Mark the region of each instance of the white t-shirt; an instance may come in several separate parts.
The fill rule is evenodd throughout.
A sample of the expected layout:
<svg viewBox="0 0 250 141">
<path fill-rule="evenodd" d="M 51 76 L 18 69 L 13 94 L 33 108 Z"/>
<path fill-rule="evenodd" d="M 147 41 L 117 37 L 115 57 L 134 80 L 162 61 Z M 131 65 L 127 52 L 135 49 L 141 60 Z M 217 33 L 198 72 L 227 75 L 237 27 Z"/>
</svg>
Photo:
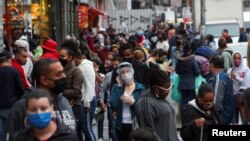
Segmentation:
<svg viewBox="0 0 250 141">
<path fill-rule="evenodd" d="M 132 118 L 130 107 L 130 105 L 126 104 L 123 103 L 122 119 L 122 123 L 128 124 L 132 124 L 133 123 Z M 124 91 L 124 96 L 130 96 L 130 94 L 128 94 L 125 92 Z"/>
<path fill-rule="evenodd" d="M 156 48 L 159 49 L 163 49 L 164 51 L 168 51 L 169 47 L 169 43 L 167 41 L 163 41 L 163 42 L 158 41 L 156 45 Z"/>
</svg>

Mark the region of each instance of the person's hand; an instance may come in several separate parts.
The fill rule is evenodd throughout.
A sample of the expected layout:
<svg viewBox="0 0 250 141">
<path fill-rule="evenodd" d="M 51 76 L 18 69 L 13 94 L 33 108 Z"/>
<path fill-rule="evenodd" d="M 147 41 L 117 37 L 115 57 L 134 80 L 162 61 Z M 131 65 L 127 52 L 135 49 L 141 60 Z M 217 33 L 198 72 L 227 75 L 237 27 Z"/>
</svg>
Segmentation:
<svg viewBox="0 0 250 141">
<path fill-rule="evenodd" d="M 126 104 L 131 105 L 133 104 L 135 100 L 134 100 L 133 96 L 122 96 L 121 98 L 122 102 Z"/>
<path fill-rule="evenodd" d="M 112 112 L 112 116 L 114 120 L 115 118 L 116 120 L 117 112 Z"/>
<path fill-rule="evenodd" d="M 107 106 L 106 105 L 106 104 L 102 102 L 101 105 L 101 107 L 102 111 L 106 111 Z"/>
<path fill-rule="evenodd" d="M 174 67 L 172 66 L 170 66 L 166 68 L 166 72 L 170 73 L 174 71 Z"/>
<path fill-rule="evenodd" d="M 202 127 L 204 125 L 205 121 L 205 119 L 203 118 L 197 118 L 199 119 L 195 119 L 195 125 L 198 127 Z"/>
<path fill-rule="evenodd" d="M 234 80 L 236 79 L 236 76 L 233 72 L 231 75 L 231 79 Z"/>
</svg>

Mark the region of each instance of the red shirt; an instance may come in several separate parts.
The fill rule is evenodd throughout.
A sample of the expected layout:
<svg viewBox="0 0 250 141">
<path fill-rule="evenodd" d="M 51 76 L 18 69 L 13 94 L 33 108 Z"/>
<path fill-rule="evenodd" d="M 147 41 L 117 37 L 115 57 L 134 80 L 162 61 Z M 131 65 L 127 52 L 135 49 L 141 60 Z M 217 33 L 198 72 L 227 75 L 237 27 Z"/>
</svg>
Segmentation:
<svg viewBox="0 0 250 141">
<path fill-rule="evenodd" d="M 21 65 L 21 64 L 18 63 L 16 59 L 12 59 L 12 67 L 16 68 L 18 71 L 21 77 L 22 84 L 25 90 L 26 90 L 30 87 L 29 83 L 30 84 L 27 79 L 25 75 L 24 71 Z"/>
<path fill-rule="evenodd" d="M 105 62 L 105 60 L 108 56 L 109 55 L 109 51 L 104 48 L 103 48 L 98 52 L 98 56 L 101 58 L 102 62 Z"/>
</svg>

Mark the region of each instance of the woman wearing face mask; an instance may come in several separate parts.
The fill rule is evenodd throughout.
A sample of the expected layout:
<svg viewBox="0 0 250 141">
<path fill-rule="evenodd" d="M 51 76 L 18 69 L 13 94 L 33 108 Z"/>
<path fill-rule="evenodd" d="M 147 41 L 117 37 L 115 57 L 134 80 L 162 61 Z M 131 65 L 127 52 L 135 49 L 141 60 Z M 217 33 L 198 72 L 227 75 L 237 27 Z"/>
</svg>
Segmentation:
<svg viewBox="0 0 250 141">
<path fill-rule="evenodd" d="M 228 76 L 231 80 L 233 84 L 234 103 L 235 107 L 235 113 L 233 119 L 233 124 L 238 124 L 239 120 L 238 118 L 239 116 L 240 101 L 241 99 L 243 90 L 239 88 L 242 86 L 243 82 L 244 79 L 246 75 L 249 70 L 249 69 L 243 62 L 243 58 L 241 53 L 240 52 L 236 52 L 232 55 L 233 61 L 233 65 L 234 67 L 228 69 L 227 74 Z"/>
<path fill-rule="evenodd" d="M 117 70 L 119 82 L 122 84 L 118 85 L 115 85 L 112 87 L 110 100 L 110 104 L 112 111 L 113 117 L 115 121 L 116 134 L 119 141 L 128 141 L 129 139 L 129 135 L 132 130 L 132 126 L 133 120 L 135 116 L 135 104 L 136 102 L 139 98 L 144 89 L 143 85 L 135 82 L 134 81 L 133 74 L 134 76 L 134 71 L 131 64 L 127 62 L 120 63 Z"/>
<path fill-rule="evenodd" d="M 202 137 L 202 141 L 208 141 L 208 126 L 211 125 L 216 125 L 220 124 L 220 120 L 218 115 L 215 109 L 213 104 L 214 98 L 214 92 L 212 87 L 208 84 L 202 84 L 199 89 L 197 98 L 189 102 L 188 105 L 182 114 L 182 121 L 181 136 L 184 141 L 200 141 Z"/>
<path fill-rule="evenodd" d="M 34 89 L 29 95 L 26 102 L 26 111 L 27 115 L 25 121 L 26 126 L 29 127 L 24 130 L 18 131 L 14 136 L 14 140 L 17 141 L 59 141 L 66 140 L 77 141 L 78 139 L 75 132 L 71 129 L 60 122 L 56 119 L 54 110 L 53 109 L 53 104 L 52 99 L 45 90 L 39 89 Z"/>
<path fill-rule="evenodd" d="M 233 124 L 239 124 L 239 116 L 240 102 L 244 89 L 242 86 L 244 85 L 243 82 L 244 79 L 250 79 L 250 78 L 245 77 L 249 69 L 243 62 L 243 58 L 241 53 L 240 52 L 236 52 L 232 54 L 233 62 L 233 67 L 228 69 L 227 74 L 228 76 L 231 80 L 233 84 L 233 90 L 234 104 L 235 110 L 233 120 Z"/>
<path fill-rule="evenodd" d="M 59 52 L 60 56 L 59 55 L 59 60 L 64 68 L 64 72 L 66 75 L 66 86 L 63 92 L 62 91 L 62 95 L 66 97 L 70 103 L 71 106 L 75 116 L 77 120 L 77 128 L 78 132 L 79 140 L 82 140 L 82 132 L 85 131 L 84 128 L 85 127 L 83 122 L 82 122 L 84 118 L 83 110 L 89 110 L 89 106 L 88 108 L 84 108 L 81 101 L 82 99 L 82 94 L 81 89 L 82 91 L 82 85 L 84 80 L 83 75 L 80 69 L 76 67 L 76 65 L 72 62 L 77 53 L 78 49 L 78 47 L 77 42 L 73 39 L 65 39 L 62 44 Z"/>
<path fill-rule="evenodd" d="M 156 135 L 163 141 L 179 141 L 178 137 L 177 136 L 177 132 L 175 122 L 175 112 L 173 108 L 169 102 L 166 99 L 171 89 L 171 82 L 169 77 L 165 71 L 160 70 L 159 66 L 156 65 L 152 63 L 150 63 L 150 67 L 151 69 L 147 77 L 150 89 L 144 92 L 142 97 L 140 98 L 136 104 L 136 115 L 138 122 L 140 128 L 148 127 L 153 129 L 156 131 Z"/>
</svg>

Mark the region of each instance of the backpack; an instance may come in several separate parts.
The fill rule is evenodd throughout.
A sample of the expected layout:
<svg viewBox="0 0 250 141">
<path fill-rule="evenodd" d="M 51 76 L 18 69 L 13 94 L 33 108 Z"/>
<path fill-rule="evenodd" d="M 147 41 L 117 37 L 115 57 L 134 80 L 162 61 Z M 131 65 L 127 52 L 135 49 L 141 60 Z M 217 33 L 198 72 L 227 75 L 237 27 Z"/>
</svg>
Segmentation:
<svg viewBox="0 0 250 141">
<path fill-rule="evenodd" d="M 206 46 L 202 46 L 198 48 L 197 49 L 195 53 L 195 55 L 199 55 L 204 57 L 208 59 L 209 60 L 214 56 L 218 55 L 218 52 Z"/>
</svg>

